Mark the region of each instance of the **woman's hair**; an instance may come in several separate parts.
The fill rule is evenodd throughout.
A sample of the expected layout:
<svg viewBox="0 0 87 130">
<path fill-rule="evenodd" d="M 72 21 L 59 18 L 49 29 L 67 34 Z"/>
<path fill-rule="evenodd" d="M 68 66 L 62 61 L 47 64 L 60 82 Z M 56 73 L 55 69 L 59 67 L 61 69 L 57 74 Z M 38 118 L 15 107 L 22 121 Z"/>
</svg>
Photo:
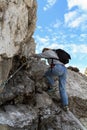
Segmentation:
<svg viewBox="0 0 87 130">
<path fill-rule="evenodd" d="M 44 52 L 51 49 L 47 48 L 43 48 L 42 52 Z"/>
</svg>

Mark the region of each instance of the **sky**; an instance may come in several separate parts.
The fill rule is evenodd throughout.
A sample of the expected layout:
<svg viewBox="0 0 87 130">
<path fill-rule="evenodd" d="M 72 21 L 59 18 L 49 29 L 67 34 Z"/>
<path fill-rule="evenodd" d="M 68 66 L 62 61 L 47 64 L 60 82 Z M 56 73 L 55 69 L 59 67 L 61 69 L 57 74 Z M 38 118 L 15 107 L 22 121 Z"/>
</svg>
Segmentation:
<svg viewBox="0 0 87 130">
<path fill-rule="evenodd" d="M 44 47 L 46 47 L 56 49 L 60 48 L 65 50 L 66 51 L 71 55 L 71 59 L 68 65 L 66 66 L 71 66 L 79 68 L 80 72 L 84 73 L 85 69 L 87 66 L 87 0 L 37 0 L 38 7 L 37 10 L 37 18 L 36 27 L 34 35 L 34 37 L 36 45 L 36 53 L 40 53 Z"/>
</svg>

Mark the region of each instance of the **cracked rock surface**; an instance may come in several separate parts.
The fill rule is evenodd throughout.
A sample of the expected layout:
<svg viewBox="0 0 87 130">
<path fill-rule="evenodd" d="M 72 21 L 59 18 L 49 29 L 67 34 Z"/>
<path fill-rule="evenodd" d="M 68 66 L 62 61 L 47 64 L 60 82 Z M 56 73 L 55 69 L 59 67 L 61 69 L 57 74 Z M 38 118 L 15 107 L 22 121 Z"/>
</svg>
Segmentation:
<svg viewBox="0 0 87 130">
<path fill-rule="evenodd" d="M 4 130 L 4 126 L 8 130 L 50 130 L 48 129 L 55 130 L 86 130 L 87 128 L 87 121 L 86 123 L 87 116 L 86 111 L 87 113 L 87 106 L 86 101 L 87 103 L 86 94 L 82 99 L 80 91 L 77 86 L 80 86 L 82 91 L 82 96 L 84 92 L 83 84 L 82 87 L 81 84 L 82 81 L 82 84 L 84 80 L 84 84 L 85 87 L 87 82 L 84 78 L 84 76 L 70 70 L 68 70 L 68 76 L 75 75 L 73 76 L 69 82 L 67 77 L 67 90 L 69 97 L 69 104 L 70 110 L 67 112 L 64 111 L 61 106 L 61 102 L 58 89 L 58 85 L 57 78 L 55 78 L 55 81 L 57 85 L 56 87 L 56 91 L 49 93 L 45 90 L 47 90 L 47 83 L 44 77 L 43 78 L 43 74 L 49 66 L 46 65 L 43 61 L 32 58 L 32 59 L 28 61 L 27 65 L 22 68 L 18 73 L 16 73 L 12 79 L 10 79 L 3 90 L 0 95 L 0 122 L 2 130 Z M 73 80 L 75 76 L 79 78 L 80 75 L 80 83 L 77 79 L 73 81 Z M 75 83 L 72 89 L 68 88 L 72 85 L 72 81 L 73 82 Z M 43 67 L 38 69 L 37 68 L 43 65 Z M 14 66 L 11 72 L 11 74 L 14 70 Z M 75 95 L 76 88 L 77 90 L 76 94 Z M 15 67 L 15 63 L 14 61 L 14 65 Z"/>
<path fill-rule="evenodd" d="M 69 70 L 68 71 L 67 79 L 67 83 L 66 87 L 69 98 L 69 106 L 70 110 L 66 113 L 62 108 L 61 103 L 58 86 L 58 80 L 55 76 L 55 87 L 56 91 L 49 93 L 47 91 L 47 80 L 43 77 L 45 72 L 49 66 L 47 65 L 45 61 L 38 59 L 30 57 L 35 51 L 35 46 L 36 48 L 34 37 L 33 39 L 33 34 L 35 30 L 36 22 L 36 18 L 37 4 L 36 0 L 0 0 L 0 130 L 87 130 L 87 77 L 79 73 Z"/>
</svg>

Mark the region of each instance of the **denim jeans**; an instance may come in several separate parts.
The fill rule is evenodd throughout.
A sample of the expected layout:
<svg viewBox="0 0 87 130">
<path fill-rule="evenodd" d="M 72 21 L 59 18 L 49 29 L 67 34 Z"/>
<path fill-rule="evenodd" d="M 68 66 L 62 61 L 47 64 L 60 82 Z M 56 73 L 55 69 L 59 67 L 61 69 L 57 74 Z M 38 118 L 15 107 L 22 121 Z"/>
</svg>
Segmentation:
<svg viewBox="0 0 87 130">
<path fill-rule="evenodd" d="M 51 69 L 50 67 L 48 70 L 45 74 L 46 79 L 47 77 L 48 83 L 52 86 L 54 86 L 54 81 L 53 77 L 56 76 L 60 77 L 59 78 L 59 90 L 62 103 L 63 106 L 68 105 L 68 97 L 66 91 L 66 78 L 67 70 L 65 66 L 61 64 L 57 64 Z"/>
</svg>

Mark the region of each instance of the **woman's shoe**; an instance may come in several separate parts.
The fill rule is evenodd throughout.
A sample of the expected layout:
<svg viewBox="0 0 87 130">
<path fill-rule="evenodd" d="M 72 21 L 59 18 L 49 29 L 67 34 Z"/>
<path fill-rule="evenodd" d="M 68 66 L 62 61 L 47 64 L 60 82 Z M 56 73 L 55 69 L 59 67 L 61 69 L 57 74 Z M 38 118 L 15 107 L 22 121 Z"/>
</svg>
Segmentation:
<svg viewBox="0 0 87 130">
<path fill-rule="evenodd" d="M 67 104 L 66 106 L 63 106 L 63 110 L 67 112 L 68 110 L 69 112 L 69 108 Z"/>
</svg>

